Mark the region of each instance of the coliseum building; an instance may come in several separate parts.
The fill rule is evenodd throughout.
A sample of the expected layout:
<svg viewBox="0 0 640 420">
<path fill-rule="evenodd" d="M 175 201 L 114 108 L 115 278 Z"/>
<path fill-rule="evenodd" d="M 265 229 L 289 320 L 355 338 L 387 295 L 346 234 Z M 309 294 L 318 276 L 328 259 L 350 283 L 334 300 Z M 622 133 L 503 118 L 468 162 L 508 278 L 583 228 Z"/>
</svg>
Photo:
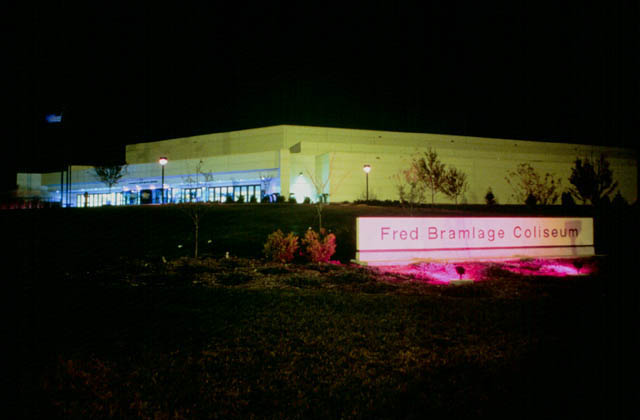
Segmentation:
<svg viewBox="0 0 640 420">
<path fill-rule="evenodd" d="M 606 155 L 622 196 L 631 204 L 637 200 L 637 158 L 634 150 L 612 147 L 447 135 L 283 125 L 127 145 L 126 150 L 127 174 L 111 189 L 98 179 L 91 166 L 72 166 L 68 173 L 18 174 L 19 196 L 62 203 L 63 206 L 80 207 L 86 206 L 152 204 L 162 202 L 162 167 L 158 161 L 162 157 L 169 159 L 164 168 L 165 201 L 173 203 L 195 201 L 224 202 L 231 194 L 236 202 L 240 197 L 249 202 L 253 195 L 259 202 L 264 196 L 273 197 L 277 194 L 303 202 L 307 196 L 313 202 L 323 196 L 331 203 L 364 199 L 366 193 L 366 175 L 362 167 L 369 164 L 368 191 L 369 199 L 398 200 L 396 175 L 408 166 L 412 158 L 432 147 L 444 164 L 454 166 L 467 174 L 469 187 L 460 202 L 472 204 L 483 203 L 486 192 L 490 187 L 500 204 L 516 204 L 505 176 L 520 163 L 529 163 L 541 173 L 549 172 L 562 179 L 561 192 L 568 188 L 571 168 L 576 157 L 598 157 L 602 152 Z M 452 203 L 447 197 L 437 194 L 436 203 Z"/>
</svg>

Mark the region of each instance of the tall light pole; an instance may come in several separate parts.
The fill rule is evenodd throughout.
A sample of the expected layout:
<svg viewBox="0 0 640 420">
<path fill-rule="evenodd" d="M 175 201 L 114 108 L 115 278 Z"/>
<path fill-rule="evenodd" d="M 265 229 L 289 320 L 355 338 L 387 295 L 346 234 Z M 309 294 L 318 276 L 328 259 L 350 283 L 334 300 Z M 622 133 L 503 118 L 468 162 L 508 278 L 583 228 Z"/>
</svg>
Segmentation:
<svg viewBox="0 0 640 420">
<path fill-rule="evenodd" d="M 162 168 L 161 190 L 162 200 L 162 204 L 165 204 L 164 182 L 164 172 L 165 166 L 168 162 L 168 159 L 165 157 L 160 157 L 159 161 L 158 161 Z"/>
<path fill-rule="evenodd" d="M 369 164 L 365 164 L 363 167 L 363 171 L 365 172 L 366 176 L 366 201 L 369 201 L 368 187 L 369 183 L 368 180 L 369 172 L 371 171 L 371 167 Z"/>
</svg>

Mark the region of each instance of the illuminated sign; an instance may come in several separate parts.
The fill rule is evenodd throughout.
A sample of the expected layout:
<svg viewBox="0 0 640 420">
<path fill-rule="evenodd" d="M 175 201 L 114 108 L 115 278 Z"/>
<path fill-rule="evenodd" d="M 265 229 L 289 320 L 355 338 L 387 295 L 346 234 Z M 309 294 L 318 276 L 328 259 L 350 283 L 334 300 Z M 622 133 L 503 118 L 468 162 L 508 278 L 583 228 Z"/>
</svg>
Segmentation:
<svg viewBox="0 0 640 420">
<path fill-rule="evenodd" d="M 456 260 L 528 257 L 568 257 L 594 255 L 593 226 L 593 218 L 517 217 L 437 217 L 433 218 L 359 217 L 357 221 L 357 260 L 363 263 L 378 265 L 407 263 L 423 260 Z"/>
</svg>

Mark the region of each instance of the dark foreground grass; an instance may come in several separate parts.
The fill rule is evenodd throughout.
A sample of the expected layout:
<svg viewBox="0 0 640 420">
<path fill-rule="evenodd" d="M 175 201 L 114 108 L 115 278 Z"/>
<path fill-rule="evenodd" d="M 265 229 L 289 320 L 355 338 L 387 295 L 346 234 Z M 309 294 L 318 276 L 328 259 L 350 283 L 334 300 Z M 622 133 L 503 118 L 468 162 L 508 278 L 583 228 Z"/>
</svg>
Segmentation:
<svg viewBox="0 0 640 420">
<path fill-rule="evenodd" d="M 499 415 L 531 419 L 544 415 L 576 417 L 615 413 L 616 407 L 608 405 L 617 379 L 610 377 L 611 361 L 616 355 L 606 311 L 608 289 L 598 276 L 569 279 L 520 277 L 491 267 L 486 281 L 461 288 L 427 285 L 407 278 L 389 277 L 357 267 L 272 265 L 250 260 L 180 260 L 159 266 L 139 260 L 93 271 L 60 273 L 58 278 L 39 279 L 38 285 L 24 290 L 14 344 L 22 363 L 18 382 L 20 391 L 16 404 L 26 418 L 360 418 L 491 417 Z M 222 285 L 234 271 L 251 278 L 232 285 Z"/>
<path fill-rule="evenodd" d="M 6 344 L 11 407 L 25 418 L 418 418 L 437 417 L 614 418 L 630 412 L 637 387 L 637 284 L 633 264 L 638 249 L 624 239 L 637 237 L 636 225 L 627 225 L 629 218 L 609 225 L 608 235 L 615 238 L 597 275 L 572 278 L 522 277 L 490 267 L 486 281 L 465 287 L 430 286 L 399 276 L 391 277 L 348 266 L 285 266 L 238 258 L 187 259 L 190 225 L 175 209 L 154 207 L 3 214 L 3 240 L 10 245 L 9 274 L 2 279 Z M 215 244 L 204 252 L 217 258 L 229 250 L 233 256 L 258 257 L 265 237 L 273 229 L 296 230 L 315 224 L 313 209 L 306 207 L 233 207 L 216 206 L 203 231 L 203 244 L 209 235 Z M 336 231 L 343 261 L 353 257 L 354 215 L 400 215 L 400 211 L 353 206 L 335 207 L 327 212 L 327 225 Z"/>
</svg>

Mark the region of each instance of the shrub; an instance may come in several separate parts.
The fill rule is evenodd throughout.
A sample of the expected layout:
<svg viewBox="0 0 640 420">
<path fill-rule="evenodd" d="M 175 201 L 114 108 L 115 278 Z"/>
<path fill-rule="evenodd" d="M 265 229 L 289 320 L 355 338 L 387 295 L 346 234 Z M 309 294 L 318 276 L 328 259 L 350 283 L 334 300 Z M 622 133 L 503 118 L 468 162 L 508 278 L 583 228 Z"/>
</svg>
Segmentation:
<svg viewBox="0 0 640 420">
<path fill-rule="evenodd" d="M 285 236 L 281 230 L 277 230 L 269 235 L 265 244 L 264 245 L 264 253 L 266 258 L 273 261 L 284 263 L 292 261 L 299 246 L 298 243 L 298 237 L 291 232 Z"/>
<path fill-rule="evenodd" d="M 234 203 L 234 198 L 233 194 L 228 194 L 226 195 L 226 199 L 225 203 Z"/>
<path fill-rule="evenodd" d="M 311 202 L 311 201 L 310 197 L 305 197 L 303 203 L 306 204 L 310 204 Z"/>
<path fill-rule="evenodd" d="M 271 199 L 270 201 L 270 196 L 268 195 L 263 195 L 261 199 L 261 203 L 270 203 Z"/>
<path fill-rule="evenodd" d="M 237 203 L 243 203 L 245 202 L 245 198 L 244 195 L 240 194 L 238 198 Z"/>
<path fill-rule="evenodd" d="M 288 203 L 293 204 L 297 204 L 297 200 L 294 198 L 296 197 L 290 196 L 288 200 Z"/>
<path fill-rule="evenodd" d="M 626 200 L 620 193 L 620 191 L 618 191 L 616 195 L 614 197 L 611 203 L 614 207 L 624 207 L 628 206 L 628 202 Z"/>
<path fill-rule="evenodd" d="M 332 233 L 327 234 L 325 229 L 320 229 L 319 233 L 315 232 L 313 229 L 309 228 L 306 233 L 302 241 L 307 257 L 313 262 L 328 262 L 330 258 L 335 252 L 336 245 L 335 240 L 335 235 Z"/>
<path fill-rule="evenodd" d="M 284 203 L 285 201 L 285 197 L 279 194 L 278 195 L 277 193 L 275 202 L 278 203 Z"/>
<path fill-rule="evenodd" d="M 257 199 L 255 195 L 252 195 L 250 198 L 249 202 L 252 203 L 257 203 Z"/>
<path fill-rule="evenodd" d="M 492 206 L 497 204 L 497 201 L 494 194 L 493 193 L 491 188 L 490 186 L 484 198 L 487 205 Z"/>
<path fill-rule="evenodd" d="M 574 207 L 576 204 L 574 199 L 571 193 L 569 192 L 563 192 L 561 196 L 561 202 L 562 206 L 567 207 Z"/>
<path fill-rule="evenodd" d="M 525 201 L 526 206 L 530 207 L 531 208 L 535 208 L 538 201 L 537 197 L 534 194 L 530 193 L 527 197 Z"/>
</svg>

